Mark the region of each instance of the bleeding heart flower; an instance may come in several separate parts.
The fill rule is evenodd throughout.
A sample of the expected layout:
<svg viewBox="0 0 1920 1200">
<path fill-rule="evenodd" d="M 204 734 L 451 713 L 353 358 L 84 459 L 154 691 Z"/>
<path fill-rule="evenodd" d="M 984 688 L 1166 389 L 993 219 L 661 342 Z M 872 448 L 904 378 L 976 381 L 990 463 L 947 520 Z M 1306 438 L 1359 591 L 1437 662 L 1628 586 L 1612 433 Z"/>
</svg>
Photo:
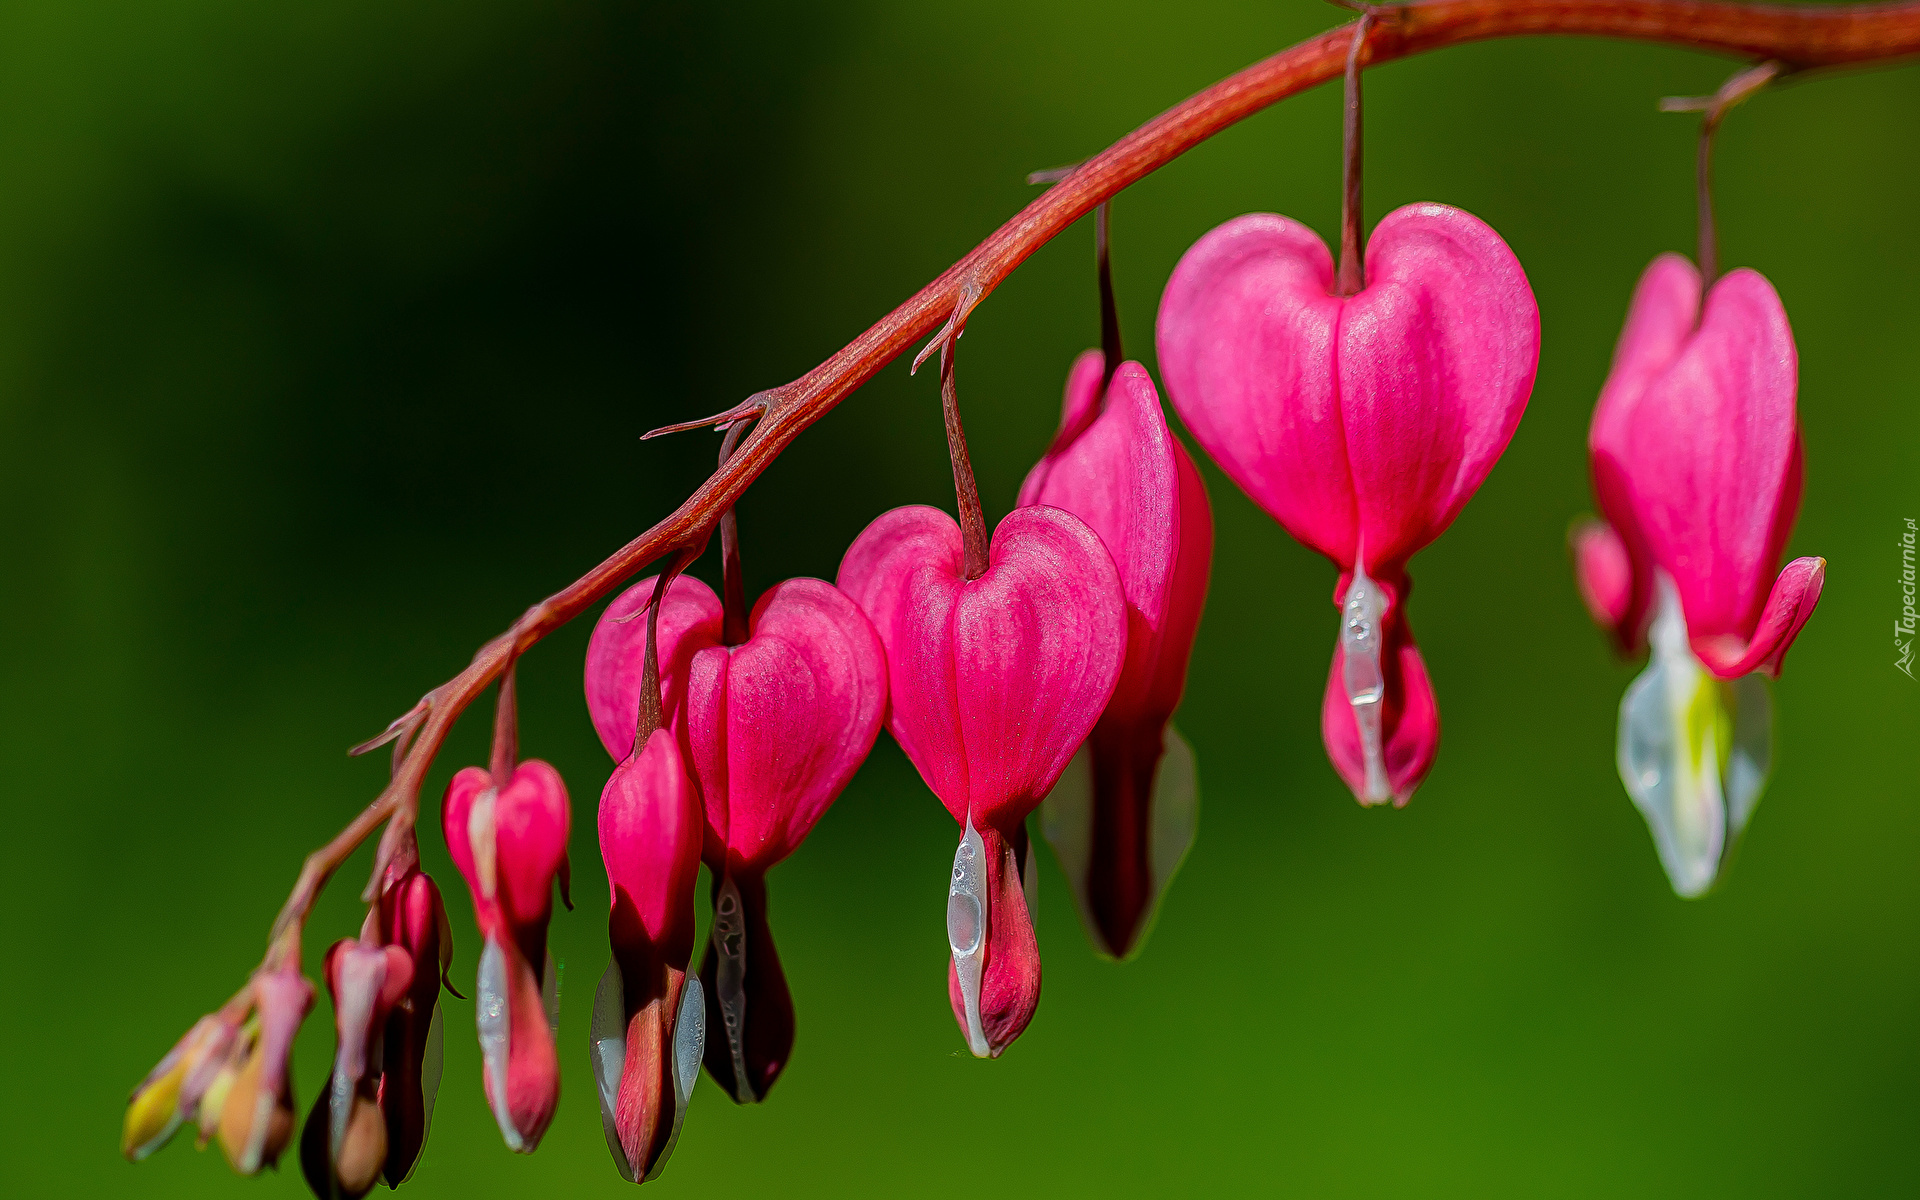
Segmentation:
<svg viewBox="0 0 1920 1200">
<path fill-rule="evenodd" d="M 308 1119 L 301 1146 L 302 1172 L 320 1200 L 358 1200 L 378 1182 L 388 1156 L 387 1120 L 380 1110 L 384 1036 L 388 1019 L 409 990 L 415 975 L 414 959 L 403 947 L 345 938 L 329 948 L 322 971 L 335 1009 L 337 1051 L 329 1087 L 318 1097 Z"/>
<path fill-rule="evenodd" d="M 1119 576 L 1099 538 L 1077 516 L 1040 505 L 1014 510 L 994 530 L 983 574 L 966 578 L 962 533 L 952 518 L 937 509 L 916 506 L 894 509 L 875 520 L 851 545 L 839 570 L 839 586 L 866 611 L 887 651 L 890 689 L 888 728 L 963 830 L 948 895 L 949 999 L 975 1056 L 997 1056 L 1025 1028 L 1038 1004 L 1041 967 L 1022 878 L 1032 879 L 1024 820 L 1055 783 L 1100 716 L 1119 677 L 1126 646 L 1126 607 Z"/>
<path fill-rule="evenodd" d="M 477 974 L 476 1018 L 483 1057 L 483 1081 L 493 1114 L 509 1149 L 528 1154 L 539 1144 L 558 1102 L 559 1076 L 554 1040 L 557 1025 L 558 973 L 546 946 L 556 877 L 564 884 L 570 804 L 559 772 L 541 760 L 521 762 L 502 788 L 487 770 L 469 766 L 451 780 L 443 802 L 443 821 L 449 853 L 470 888 L 483 946 Z"/>
<path fill-rule="evenodd" d="M 1343 573 L 1334 600 L 1344 613 L 1323 707 L 1323 736 L 1335 767 L 1362 803 L 1406 802 L 1431 765 L 1440 732 L 1437 707 L 1405 614 L 1408 559 L 1449 527 L 1513 436 L 1531 391 L 1540 345 L 1537 307 L 1521 266 L 1497 234 L 1467 212 L 1434 203 L 1399 208 L 1380 221 L 1366 247 L 1366 286 L 1350 296 L 1334 294 L 1334 261 L 1313 231 L 1284 217 L 1258 213 L 1234 219 L 1198 240 L 1177 265 L 1162 300 L 1156 337 L 1168 392 L 1192 433 L 1235 482 L 1297 539 L 1330 558 Z"/>
<path fill-rule="evenodd" d="M 1589 437 L 1595 491 L 1608 523 L 1577 526 L 1571 541 L 1582 593 L 1596 619 L 1627 653 L 1639 649 L 1651 624 L 1652 662 L 1623 699 L 1618 754 L 1623 783 L 1650 823 L 1669 879 L 1682 896 L 1700 895 L 1714 883 L 1764 786 L 1770 763 L 1771 705 L 1762 675 L 1778 676 L 1785 654 L 1819 600 L 1825 560 L 1798 558 L 1773 577 L 1799 506 L 1804 458 L 1796 418 L 1797 356 L 1785 310 L 1765 277 L 1746 269 L 1732 271 L 1712 285 L 1702 312 L 1700 275 L 1685 258 L 1670 254 L 1657 258 L 1640 279 Z"/>
<path fill-rule="evenodd" d="M 1020 490 L 1019 505 L 1047 504 L 1079 516 L 1101 540 L 1115 563 L 1126 600 L 1126 654 L 1119 680 L 1096 726 L 1043 805 L 1043 827 L 1071 881 L 1084 924 L 1098 949 L 1115 958 L 1127 958 L 1145 939 L 1161 896 L 1193 840 L 1198 800 L 1192 750 L 1169 722 L 1183 690 L 1189 657 L 1205 598 L 1212 546 L 1212 519 L 1205 487 L 1189 455 L 1167 426 L 1157 394 L 1144 368 L 1132 361 L 1119 366 L 1102 401 L 1103 354 L 1088 350 L 1074 363 L 1067 382 L 1059 434 Z"/>
<path fill-rule="evenodd" d="M 675 1146 L 704 1050 L 704 1000 L 699 979 L 686 977 L 695 938 L 694 894 L 702 836 L 700 805 L 670 729 L 658 728 L 615 769 L 601 797 L 598 832 L 611 892 L 610 938 L 614 957 L 597 990 L 590 1036 L 606 1140 L 622 1176 L 631 1183 L 656 1177 Z"/>
<path fill-rule="evenodd" d="M 885 652 L 864 613 L 836 587 L 816 579 L 790 579 L 767 592 L 754 607 L 738 644 L 727 644 L 723 604 L 703 582 L 679 575 L 662 600 L 657 647 L 669 706 L 667 716 L 699 792 L 705 816 L 704 855 L 714 882 L 714 935 L 701 970 L 709 1024 L 727 1035 L 707 1043 L 706 1066 L 721 1087 L 742 1104 L 763 1098 L 790 1056 L 794 1029 L 792 1004 L 767 922 L 765 872 L 793 852 L 859 768 L 877 737 L 887 701 Z M 623 755 L 636 725 L 645 636 L 642 615 L 654 591 L 654 578 L 637 583 L 609 606 L 596 627 L 587 657 L 586 688 L 590 712 L 610 754 Z"/>
</svg>

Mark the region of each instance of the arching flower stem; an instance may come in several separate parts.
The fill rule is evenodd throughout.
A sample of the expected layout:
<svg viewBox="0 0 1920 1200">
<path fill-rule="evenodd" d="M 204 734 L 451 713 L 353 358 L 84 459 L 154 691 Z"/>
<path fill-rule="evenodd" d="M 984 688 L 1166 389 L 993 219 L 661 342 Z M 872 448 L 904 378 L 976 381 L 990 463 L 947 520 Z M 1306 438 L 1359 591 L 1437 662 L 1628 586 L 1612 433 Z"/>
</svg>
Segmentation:
<svg viewBox="0 0 1920 1200">
<path fill-rule="evenodd" d="M 991 291 L 1038 248 L 1120 191 L 1212 136 L 1273 104 L 1339 76 L 1353 52 L 1355 26 L 1328 31 L 1248 67 L 1176 105 L 1087 161 L 1015 215 L 966 256 L 812 371 L 789 384 L 756 394 L 720 415 L 672 428 L 692 428 L 760 418 L 732 456 L 677 509 L 562 590 L 531 607 L 510 629 L 482 646 L 468 667 L 429 694 L 381 738 L 412 739 L 385 790 L 329 843 L 309 855 L 271 930 L 268 962 L 276 962 L 281 936 L 301 923 L 323 884 L 374 830 L 389 822 L 366 897 L 375 895 L 386 865 L 416 821 L 419 787 L 456 719 L 521 654 L 664 555 L 675 554 L 682 567 L 701 548 L 725 511 L 793 439 L 905 351 Z M 1716 0 L 1418 0 L 1392 8 L 1393 21 L 1375 23 L 1363 47 L 1368 66 L 1464 43 L 1518 36 L 1603 36 L 1674 45 L 1782 64 L 1789 69 L 1860 65 L 1920 54 L 1920 0 L 1854 5 L 1757 5 Z"/>
</svg>

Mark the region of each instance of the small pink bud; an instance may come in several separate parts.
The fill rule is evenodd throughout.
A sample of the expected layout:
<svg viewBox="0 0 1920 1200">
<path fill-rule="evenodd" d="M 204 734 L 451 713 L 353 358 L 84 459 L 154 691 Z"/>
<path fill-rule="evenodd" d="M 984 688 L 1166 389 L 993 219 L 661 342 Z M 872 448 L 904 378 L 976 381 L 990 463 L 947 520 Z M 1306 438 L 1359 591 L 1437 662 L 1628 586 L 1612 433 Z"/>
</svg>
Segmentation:
<svg viewBox="0 0 1920 1200">
<path fill-rule="evenodd" d="M 443 822 L 450 854 L 470 889 L 483 944 L 477 975 L 476 1014 L 483 1057 L 483 1082 L 496 1122 L 509 1149 L 529 1154 L 538 1145 L 558 1102 L 559 1076 L 553 1029 L 557 1022 L 557 974 L 546 946 L 555 880 L 564 867 L 569 826 L 569 801 L 559 773 L 541 760 L 521 762 L 505 786 L 497 789 L 488 771 L 470 766 L 453 776 L 443 802 Z"/>
<path fill-rule="evenodd" d="M 295 1037 L 313 1003 L 314 989 L 293 964 L 276 970 L 258 972 L 253 981 L 255 1018 L 234 1046 L 237 1052 L 231 1077 L 209 1088 L 207 1099 L 216 1101 L 218 1138 L 230 1164 L 240 1174 L 253 1175 L 263 1166 L 273 1166 L 291 1140 L 295 1121 L 290 1062 Z M 210 1114 L 204 1100 L 201 1121 L 205 1129 Z"/>
<path fill-rule="evenodd" d="M 411 982 L 387 1018 L 383 1039 L 382 1071 L 379 1096 L 389 1146 L 383 1174 L 390 1187 L 396 1187 L 412 1175 L 429 1131 L 440 1081 L 443 1029 L 437 998 L 452 955 L 451 934 L 438 888 L 429 876 L 415 869 L 383 890 L 377 911 L 380 943 L 405 949 L 412 962 Z"/>
<path fill-rule="evenodd" d="M 344 938 L 329 949 L 322 972 L 334 1005 L 337 1043 L 333 1072 L 310 1113 L 302 1139 L 301 1164 L 307 1182 L 321 1200 L 342 1196 L 355 1200 L 374 1187 L 390 1153 L 386 1122 L 380 1111 L 386 1025 L 396 1006 L 407 996 L 416 972 L 412 956 L 402 947 Z"/>
<path fill-rule="evenodd" d="M 610 935 L 613 959 L 597 990 L 591 1031 L 592 1053 L 607 1143 L 622 1177 L 633 1183 L 656 1176 L 673 1150 L 703 1055 L 705 1006 L 699 979 L 686 976 L 695 940 L 695 892 L 703 828 L 700 805 L 671 731 L 662 727 L 615 769 L 604 790 L 599 809 L 599 838 L 611 892 Z"/>
</svg>

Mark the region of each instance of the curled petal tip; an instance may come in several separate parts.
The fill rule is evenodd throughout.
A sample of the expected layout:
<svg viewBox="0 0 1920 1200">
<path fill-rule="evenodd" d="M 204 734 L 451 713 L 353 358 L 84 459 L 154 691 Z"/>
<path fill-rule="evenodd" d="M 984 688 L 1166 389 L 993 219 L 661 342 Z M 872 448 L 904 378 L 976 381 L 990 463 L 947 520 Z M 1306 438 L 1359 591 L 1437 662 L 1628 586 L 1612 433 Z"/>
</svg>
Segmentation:
<svg viewBox="0 0 1920 1200">
<path fill-rule="evenodd" d="M 1805 556 L 1788 564 L 1776 579 L 1751 639 L 1744 640 L 1726 635 L 1711 635 L 1692 639 L 1692 651 L 1713 674 L 1722 679 L 1733 679 L 1757 671 L 1776 679 L 1780 673 L 1786 653 L 1816 607 L 1824 584 L 1825 559 Z"/>
</svg>

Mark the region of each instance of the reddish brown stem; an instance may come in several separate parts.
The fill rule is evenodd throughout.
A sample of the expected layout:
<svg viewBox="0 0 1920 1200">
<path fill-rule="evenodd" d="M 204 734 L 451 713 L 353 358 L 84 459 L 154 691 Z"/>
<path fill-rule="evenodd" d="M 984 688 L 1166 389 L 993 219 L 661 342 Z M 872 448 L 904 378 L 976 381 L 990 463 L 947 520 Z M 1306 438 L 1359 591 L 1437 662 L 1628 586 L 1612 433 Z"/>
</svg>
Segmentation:
<svg viewBox="0 0 1920 1200">
<path fill-rule="evenodd" d="M 1336 293 L 1342 296 L 1353 296 L 1365 288 L 1362 183 L 1363 136 L 1360 76 L 1361 59 L 1373 22 L 1372 12 L 1364 12 L 1354 24 L 1344 68 L 1343 144 L 1343 181 L 1340 252 L 1337 271 Z"/>
<path fill-rule="evenodd" d="M 723 610 L 723 643 L 730 646 L 743 644 L 748 638 L 748 617 L 741 566 L 737 517 L 734 507 L 729 507 L 721 518 L 719 524 L 722 558 Z M 726 429 L 719 455 L 719 463 L 722 467 L 735 451 L 747 428 L 748 421 L 736 421 Z"/>
<path fill-rule="evenodd" d="M 490 774 L 494 788 L 505 788 L 517 766 L 517 720 L 514 667 L 509 664 L 500 677 L 490 760 Z"/>
<path fill-rule="evenodd" d="M 1712 200 L 1712 156 L 1715 132 L 1729 111 L 1786 73 L 1789 68 L 1779 60 L 1769 60 L 1736 73 L 1710 97 L 1670 98 L 1661 103 L 1662 111 L 1702 111 L 1703 115 L 1697 150 L 1696 173 L 1697 205 L 1697 255 L 1703 297 L 1718 277 L 1717 235 Z M 1704 316 L 1704 302 L 1699 312 Z"/>
<path fill-rule="evenodd" d="M 988 562 L 988 533 L 958 407 L 955 373 L 955 352 L 958 335 L 957 329 L 948 343 L 940 352 L 940 382 L 943 414 L 955 484 L 959 523 L 963 541 L 963 572 L 966 579 L 977 579 L 985 572 Z"/>
<path fill-rule="evenodd" d="M 467 668 L 429 694 L 425 716 L 401 767 L 380 797 L 328 845 L 310 856 L 274 930 L 301 922 L 318 888 L 363 839 L 389 817 L 411 821 L 421 782 L 455 720 L 513 659 L 664 554 L 703 546 L 719 517 L 794 438 L 885 366 L 952 316 L 970 289 L 983 298 L 1033 252 L 1096 206 L 1213 135 L 1278 101 L 1341 75 L 1354 38 L 1350 23 L 1312 38 L 1222 80 L 1145 124 L 1047 190 L 936 279 L 801 379 L 752 398 L 727 416 L 762 415 L 737 452 L 679 508 L 567 587 L 530 608 L 508 631 L 484 645 Z M 1460 44 L 1527 35 L 1604 36 L 1681 46 L 1752 59 L 1776 59 L 1790 69 L 1847 66 L 1920 54 L 1920 0 L 1858 5 L 1756 5 L 1715 0 L 1421 0 L 1393 8 L 1393 21 L 1379 23 L 1366 41 L 1365 63 L 1371 65 Z"/>
</svg>

